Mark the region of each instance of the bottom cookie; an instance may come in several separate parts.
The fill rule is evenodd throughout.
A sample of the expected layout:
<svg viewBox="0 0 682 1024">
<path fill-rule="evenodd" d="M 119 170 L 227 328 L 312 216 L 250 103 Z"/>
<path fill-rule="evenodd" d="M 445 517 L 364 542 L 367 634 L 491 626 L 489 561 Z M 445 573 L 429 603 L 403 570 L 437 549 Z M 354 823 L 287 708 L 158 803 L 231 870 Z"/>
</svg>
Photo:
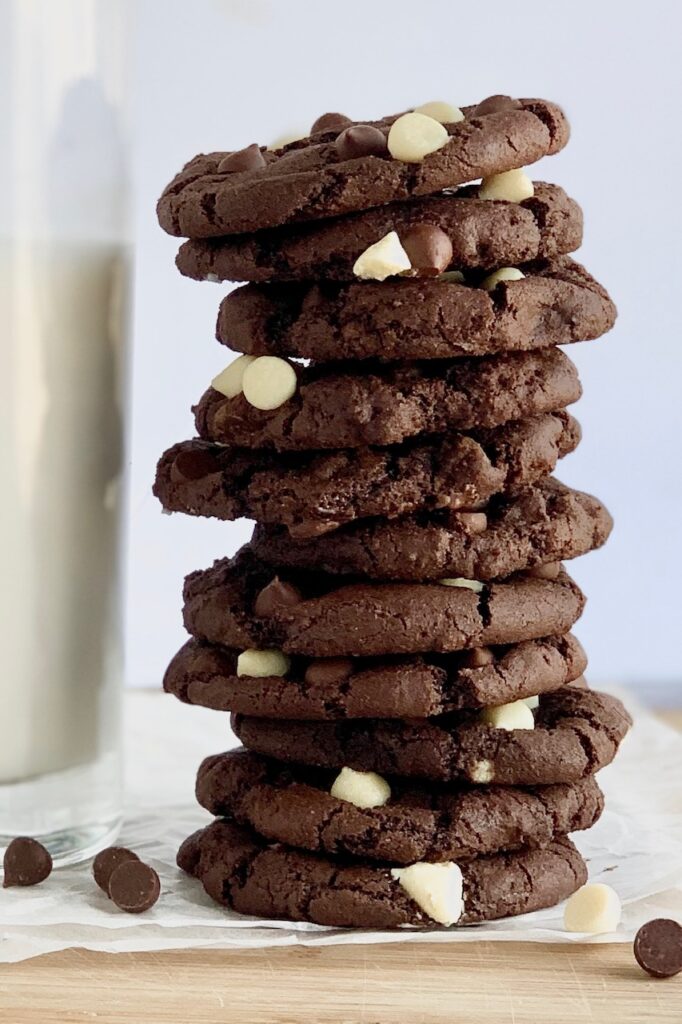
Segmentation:
<svg viewBox="0 0 682 1024">
<path fill-rule="evenodd" d="M 230 822 L 218 820 L 189 837 L 180 848 L 177 861 L 180 868 L 201 881 L 207 894 L 219 903 L 239 913 L 269 919 L 278 918 L 337 927 L 376 928 L 412 927 L 417 928 L 472 924 L 538 910 L 562 902 L 588 880 L 584 860 L 569 839 L 563 836 L 543 848 L 477 858 L 461 865 L 420 864 L 401 869 L 340 861 L 267 842 L 255 833 Z"/>
</svg>

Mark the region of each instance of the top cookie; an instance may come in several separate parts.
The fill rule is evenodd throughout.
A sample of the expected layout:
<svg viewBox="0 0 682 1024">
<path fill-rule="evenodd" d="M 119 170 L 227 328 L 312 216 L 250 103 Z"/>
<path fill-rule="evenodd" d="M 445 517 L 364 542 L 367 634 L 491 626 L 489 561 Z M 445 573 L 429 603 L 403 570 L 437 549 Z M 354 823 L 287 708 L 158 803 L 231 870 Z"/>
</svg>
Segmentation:
<svg viewBox="0 0 682 1024">
<path fill-rule="evenodd" d="M 334 144 L 338 131 L 322 133 L 251 161 L 252 170 L 219 170 L 229 152 L 202 153 L 189 162 L 165 189 L 156 208 L 160 225 L 169 234 L 182 237 L 207 238 L 339 215 L 399 200 L 436 193 L 444 189 L 526 165 L 564 148 L 569 138 L 569 125 L 560 107 L 541 99 L 521 99 L 496 112 L 480 115 L 475 107 L 463 108 L 464 120 L 443 126 L 448 135 L 444 145 L 413 163 L 392 157 L 387 149 L 377 156 L 376 151 L 347 158 L 347 147 Z M 396 117 L 373 123 L 387 137 Z"/>
</svg>

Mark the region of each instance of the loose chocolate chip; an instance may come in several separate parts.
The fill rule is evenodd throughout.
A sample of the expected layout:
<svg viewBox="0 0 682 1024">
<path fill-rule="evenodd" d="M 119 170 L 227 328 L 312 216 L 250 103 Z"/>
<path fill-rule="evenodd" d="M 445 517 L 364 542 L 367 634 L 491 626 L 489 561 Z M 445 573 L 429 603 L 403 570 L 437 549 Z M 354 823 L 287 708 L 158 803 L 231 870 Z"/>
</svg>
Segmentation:
<svg viewBox="0 0 682 1024">
<path fill-rule="evenodd" d="M 254 613 L 260 617 L 269 617 L 282 608 L 293 607 L 302 601 L 301 592 L 294 586 L 275 577 L 257 596 L 254 605 Z"/>
<path fill-rule="evenodd" d="M 345 115 L 335 112 L 329 112 L 318 117 L 313 124 L 311 128 L 311 135 L 319 133 L 334 131 L 338 132 L 352 125 L 352 120 Z"/>
<path fill-rule="evenodd" d="M 348 160 L 371 155 L 384 156 L 388 153 L 386 136 L 376 127 L 365 125 L 355 125 L 344 130 L 336 139 L 334 144 L 340 159 Z"/>
<path fill-rule="evenodd" d="M 353 662 L 351 658 L 337 658 L 321 659 L 313 661 L 307 666 L 305 674 L 305 682 L 315 685 L 335 685 L 345 680 L 353 673 Z"/>
<path fill-rule="evenodd" d="M 170 473 L 171 479 L 175 482 L 194 481 L 206 476 L 220 472 L 220 467 L 213 453 L 199 449 L 179 452 L 173 462 Z"/>
<path fill-rule="evenodd" d="M 473 668 L 480 668 L 492 664 L 495 660 L 495 656 L 492 650 L 488 647 L 478 647 L 464 653 L 462 663 L 464 667 Z"/>
<path fill-rule="evenodd" d="M 412 275 L 420 277 L 436 277 L 448 268 L 453 258 L 453 249 L 451 241 L 447 234 L 438 226 L 426 224 L 418 224 L 411 227 L 400 236 L 400 241 L 410 260 L 412 267 Z"/>
<path fill-rule="evenodd" d="M 27 837 L 17 837 L 10 842 L 5 851 L 3 864 L 4 870 L 3 887 L 22 886 L 31 886 L 42 882 L 51 874 L 53 864 L 52 858 L 48 850 L 37 840 Z"/>
<path fill-rule="evenodd" d="M 233 152 L 224 157 L 220 162 L 217 169 L 218 173 L 232 173 L 256 170 L 266 166 L 266 161 L 258 145 L 254 143 L 241 150 Z"/>
<path fill-rule="evenodd" d="M 642 926 L 637 933 L 634 942 L 634 955 L 641 968 L 652 977 L 663 978 L 671 977 L 682 971 L 682 925 L 671 919 L 658 918 L 650 921 Z"/>
<path fill-rule="evenodd" d="M 460 512 L 457 516 L 458 521 L 471 533 L 475 535 L 485 532 L 487 528 L 488 522 L 486 513 L 482 512 Z"/>
<path fill-rule="evenodd" d="M 95 883 L 109 896 L 109 885 L 111 876 L 119 865 L 128 861 L 139 861 L 138 856 L 131 850 L 121 847 L 110 847 L 99 852 L 94 860 L 92 869 Z"/>
<path fill-rule="evenodd" d="M 138 860 L 128 860 L 119 864 L 112 873 L 109 882 L 109 895 L 116 906 L 128 913 L 141 913 L 151 908 L 158 900 L 160 893 L 160 880 L 154 869 Z"/>
<path fill-rule="evenodd" d="M 545 580 L 556 580 L 560 574 L 561 566 L 560 561 L 534 567 L 528 570 L 528 575 L 534 578 Z"/>
<path fill-rule="evenodd" d="M 477 105 L 474 112 L 474 116 L 480 116 L 499 112 L 508 109 L 516 109 L 520 108 L 520 103 L 518 100 L 506 95 L 498 94 L 486 98 Z"/>
</svg>

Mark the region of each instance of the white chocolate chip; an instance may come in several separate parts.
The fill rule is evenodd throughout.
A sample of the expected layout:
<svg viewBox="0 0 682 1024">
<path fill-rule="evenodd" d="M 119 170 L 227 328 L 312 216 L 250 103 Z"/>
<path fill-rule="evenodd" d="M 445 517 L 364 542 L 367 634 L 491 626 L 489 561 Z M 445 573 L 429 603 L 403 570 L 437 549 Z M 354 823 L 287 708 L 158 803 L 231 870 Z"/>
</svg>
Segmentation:
<svg viewBox="0 0 682 1024">
<path fill-rule="evenodd" d="M 450 926 L 458 922 L 464 910 L 462 870 L 453 862 L 435 863 L 419 862 L 405 868 L 391 869 L 391 877 L 397 881 L 415 903 L 433 920 L 442 925 Z"/>
<path fill-rule="evenodd" d="M 213 283 L 217 283 L 221 280 L 217 274 L 210 272 L 205 275 L 204 281 Z"/>
<path fill-rule="evenodd" d="M 450 271 L 447 271 L 440 274 L 436 280 L 449 283 L 464 283 L 465 281 L 464 274 L 458 270 L 454 270 Z"/>
<path fill-rule="evenodd" d="M 273 152 L 278 150 L 294 142 L 307 138 L 307 132 L 303 132 L 298 130 L 280 135 L 267 146 L 268 151 Z"/>
<path fill-rule="evenodd" d="M 510 267 L 503 267 L 490 274 L 481 282 L 481 286 L 488 291 L 492 291 L 500 282 L 507 281 L 517 281 L 523 279 L 525 275 L 521 271 L 516 268 Z"/>
<path fill-rule="evenodd" d="M 399 117 L 391 126 L 387 140 L 388 149 L 393 158 L 408 163 L 419 163 L 429 154 L 440 149 L 448 142 L 449 136 L 447 130 L 435 119 L 418 112 L 410 112 Z"/>
<path fill-rule="evenodd" d="M 348 767 L 343 767 L 333 784 L 330 791 L 332 796 L 351 803 L 360 808 L 366 809 L 383 806 L 390 799 L 391 791 L 388 782 L 381 776 L 376 773 L 356 771 Z"/>
<path fill-rule="evenodd" d="M 242 392 L 244 374 L 247 367 L 253 363 L 256 357 L 249 355 L 242 355 L 233 360 L 225 369 L 212 380 L 211 386 L 228 398 L 233 398 Z"/>
<path fill-rule="evenodd" d="M 610 886 L 600 883 L 585 884 L 573 894 L 566 903 L 564 914 L 564 926 L 567 931 L 597 934 L 616 932 L 621 918 L 621 903 L 618 895 Z"/>
<path fill-rule="evenodd" d="M 514 169 L 491 176 L 483 179 L 478 191 L 478 198 L 485 200 L 503 200 L 518 203 L 533 196 L 534 192 L 533 182 L 523 169 Z"/>
<path fill-rule="evenodd" d="M 411 269 L 410 260 L 400 241 L 399 236 L 395 231 L 391 231 L 379 240 L 368 247 L 357 259 L 353 267 L 353 274 L 361 279 L 382 281 L 390 276 L 402 273 Z"/>
<path fill-rule="evenodd" d="M 539 696 L 535 694 L 534 696 L 530 696 L 523 699 L 524 703 L 532 710 L 537 709 L 539 705 Z"/>
<path fill-rule="evenodd" d="M 513 702 L 493 707 L 487 707 L 482 710 L 480 716 L 482 721 L 491 727 L 510 731 L 517 730 L 533 730 L 535 723 L 532 711 L 523 699 Z"/>
<path fill-rule="evenodd" d="M 237 676 L 249 676 L 255 678 L 261 678 L 286 675 L 290 667 L 290 659 L 282 651 L 271 649 L 247 649 L 238 656 L 237 663 Z"/>
<path fill-rule="evenodd" d="M 470 770 L 470 778 L 472 782 L 479 784 L 487 784 L 493 781 L 494 772 L 492 763 L 488 760 L 484 759 L 473 764 Z"/>
<path fill-rule="evenodd" d="M 261 356 L 252 361 L 246 368 L 243 375 L 242 386 L 244 396 L 248 403 L 259 410 L 268 411 L 280 407 L 296 393 L 297 379 L 294 368 L 287 360 L 272 356 Z"/>
<path fill-rule="evenodd" d="M 444 586 L 455 587 L 469 589 L 476 593 L 481 593 L 484 588 L 484 584 L 479 581 L 462 578 L 444 578 L 437 581 Z"/>
<path fill-rule="evenodd" d="M 464 115 L 461 109 L 443 101 L 430 101 L 415 108 L 415 112 L 420 113 L 432 118 L 442 124 L 457 123 L 464 120 Z"/>
</svg>

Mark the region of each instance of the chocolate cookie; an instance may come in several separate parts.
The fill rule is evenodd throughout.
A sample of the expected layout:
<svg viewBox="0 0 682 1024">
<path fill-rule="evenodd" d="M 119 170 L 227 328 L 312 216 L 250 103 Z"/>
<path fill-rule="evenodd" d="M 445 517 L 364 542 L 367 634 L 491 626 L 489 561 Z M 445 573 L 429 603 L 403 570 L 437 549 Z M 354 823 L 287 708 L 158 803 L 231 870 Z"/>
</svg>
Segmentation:
<svg viewBox="0 0 682 1024">
<path fill-rule="evenodd" d="M 219 169 L 229 154 L 225 151 L 196 155 L 166 187 L 157 205 L 159 224 L 171 235 L 198 238 L 215 237 L 329 217 L 438 192 L 483 177 L 528 165 L 563 148 L 569 137 L 568 122 L 559 107 L 541 99 L 521 99 L 516 106 L 478 117 L 473 107 L 463 108 L 466 120 L 445 126 L 450 139 L 439 149 L 426 155 L 418 164 L 393 158 L 387 150 L 349 157 L 342 144 L 336 144 L 339 128 L 258 158 L 255 151 L 250 170 Z M 386 137 L 395 116 L 375 123 Z"/>
<path fill-rule="evenodd" d="M 506 351 L 524 351 L 597 338 L 613 326 L 617 312 L 607 292 L 581 265 L 567 257 L 525 265 L 522 280 L 500 282 L 492 292 L 476 285 L 476 274 L 465 284 L 442 280 L 402 279 L 348 284 L 326 283 L 295 285 L 249 285 L 234 290 L 222 301 L 217 322 L 217 339 L 235 351 L 255 355 L 270 354 L 314 359 L 318 361 L 342 359 L 436 359 L 483 355 Z"/>
<path fill-rule="evenodd" d="M 200 880 L 209 897 L 239 913 L 270 919 L 303 920 L 336 927 L 391 928 L 403 927 L 432 928 L 439 926 L 407 892 L 388 866 L 341 861 L 267 842 L 251 830 L 219 819 L 188 838 L 178 852 L 178 867 Z M 580 855 L 568 838 L 559 838 L 543 848 L 489 856 L 463 862 L 460 875 L 456 868 L 451 873 L 462 886 L 462 906 L 454 910 L 453 923 L 465 925 L 528 912 L 556 904 L 569 896 L 587 880 L 587 869 Z"/>
<path fill-rule="evenodd" d="M 298 370 L 298 387 L 292 398 L 273 410 L 257 409 L 240 393 L 231 399 L 210 387 L 194 410 L 198 434 L 204 439 L 241 447 L 286 450 L 334 449 L 398 443 L 418 435 L 494 427 L 506 422 L 561 409 L 579 399 L 581 390 L 576 368 L 563 352 L 553 348 L 541 351 L 504 354 L 478 359 L 387 365 L 340 364 L 309 366 Z"/>
<path fill-rule="evenodd" d="M 175 263 L 182 274 L 193 279 L 263 282 L 274 281 L 356 281 L 352 268 L 363 251 L 392 230 L 401 236 L 416 225 L 437 226 L 448 236 L 454 251 L 449 265 L 456 269 L 513 266 L 574 251 L 582 243 L 582 210 L 559 186 L 535 182 L 534 196 L 519 203 L 478 199 L 476 188 L 467 187 L 434 197 L 376 207 L 350 216 L 279 229 L 215 239 L 192 239 L 181 246 Z"/>
<path fill-rule="evenodd" d="M 499 579 L 533 567 L 575 558 L 604 544 L 614 524 L 607 510 L 595 497 L 571 489 L 550 478 L 514 496 L 494 500 L 482 511 L 467 513 L 445 510 L 388 521 L 376 518 L 346 526 L 326 536 L 295 540 L 285 527 L 257 524 L 251 542 L 255 555 L 277 568 L 319 569 L 334 574 L 349 574 L 382 580 L 422 580 L 458 577 L 480 580 Z"/>
<path fill-rule="evenodd" d="M 271 607 L 263 608 L 262 591 L 273 583 L 273 570 L 257 559 L 247 545 L 234 558 L 217 561 L 210 569 L 193 572 L 185 580 L 183 613 L 186 630 L 197 638 L 245 650 L 279 648 L 289 653 L 315 657 L 362 656 L 454 651 L 487 645 L 506 644 L 568 632 L 583 610 L 584 596 L 563 570 L 555 581 L 522 575 L 501 583 L 478 585 L 477 590 L 434 583 L 373 583 L 350 581 L 341 586 L 338 578 L 319 573 L 290 572 L 285 579 L 288 590 L 298 596 L 298 604 L 268 602 Z"/>
<path fill-rule="evenodd" d="M 555 785 L 528 790 L 498 786 L 482 787 L 426 785 L 390 778 L 390 800 L 382 806 L 363 808 L 329 793 L 337 773 L 322 770 L 286 767 L 242 749 L 205 758 L 197 774 L 196 794 L 199 804 L 215 816 L 226 817 L 255 830 L 264 839 L 293 847 L 338 856 L 364 858 L 402 865 L 423 861 L 467 860 L 483 855 L 529 847 L 544 847 L 561 835 L 591 827 L 601 815 L 604 797 L 592 776 L 573 784 Z"/>
<path fill-rule="evenodd" d="M 170 663 L 164 677 L 164 689 L 186 703 L 258 717 L 279 719 L 332 720 L 347 718 L 427 718 L 462 709 L 496 706 L 553 690 L 579 679 L 588 662 L 577 639 L 570 634 L 460 653 L 366 659 L 294 659 L 286 676 L 256 677 L 236 674 L 239 651 L 192 639 L 183 646 Z"/>
<path fill-rule="evenodd" d="M 358 770 L 445 781 L 467 780 L 473 783 L 530 786 L 575 782 L 595 773 L 611 762 L 632 721 L 620 701 L 610 695 L 571 687 L 541 695 L 533 729 L 505 729 L 492 727 L 481 720 L 479 713 L 461 712 L 434 720 L 366 720 L 326 722 L 279 721 L 233 715 L 233 730 L 245 747 L 262 755 L 284 761 L 340 770 L 344 765 Z"/>
<path fill-rule="evenodd" d="M 357 518 L 380 516 L 391 519 L 422 509 L 475 509 L 496 493 L 517 490 L 552 472 L 559 458 L 574 450 L 580 439 L 579 423 L 567 413 L 559 412 L 533 417 L 486 431 L 464 434 L 450 433 L 446 438 L 407 442 L 399 446 L 318 453 L 268 451 L 230 448 L 195 439 L 174 445 L 160 458 L 153 490 L 166 510 L 227 520 L 246 517 L 285 526 L 294 537 L 319 536 Z"/>
</svg>

